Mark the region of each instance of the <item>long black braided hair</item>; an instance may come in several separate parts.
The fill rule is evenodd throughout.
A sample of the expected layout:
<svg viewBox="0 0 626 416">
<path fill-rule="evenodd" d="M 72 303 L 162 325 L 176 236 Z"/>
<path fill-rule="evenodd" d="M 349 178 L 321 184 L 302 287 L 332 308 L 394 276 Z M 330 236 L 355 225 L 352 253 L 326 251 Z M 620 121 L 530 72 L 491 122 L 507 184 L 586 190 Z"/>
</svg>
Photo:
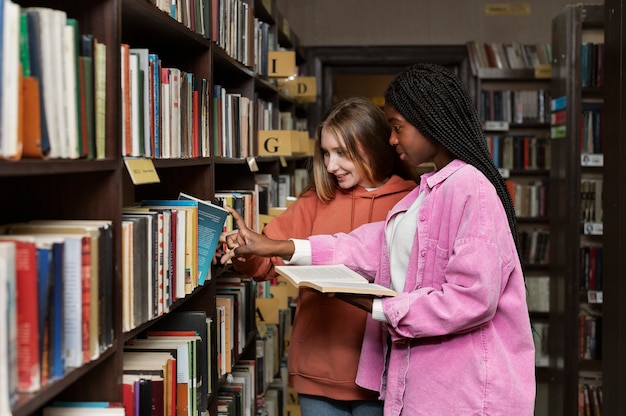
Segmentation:
<svg viewBox="0 0 626 416">
<path fill-rule="evenodd" d="M 514 206 L 504 180 L 493 162 L 486 143 L 482 126 L 476 108 L 463 84 L 453 73 L 444 67 L 428 63 L 418 63 L 399 73 L 387 88 L 385 95 L 386 103 L 390 104 L 408 121 L 412 124 L 425 136 L 441 144 L 457 158 L 475 167 L 483 173 L 494 186 L 506 212 L 510 228 L 521 260 L 521 254 L 518 229 Z"/>
</svg>

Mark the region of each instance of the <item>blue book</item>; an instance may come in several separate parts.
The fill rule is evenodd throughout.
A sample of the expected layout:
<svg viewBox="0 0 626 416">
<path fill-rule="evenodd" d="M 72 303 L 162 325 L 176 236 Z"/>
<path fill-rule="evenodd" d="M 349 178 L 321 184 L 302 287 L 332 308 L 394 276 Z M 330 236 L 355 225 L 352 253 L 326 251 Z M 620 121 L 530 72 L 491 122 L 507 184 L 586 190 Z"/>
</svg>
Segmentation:
<svg viewBox="0 0 626 416">
<path fill-rule="evenodd" d="M 153 141 L 152 145 L 153 149 L 153 158 L 161 158 L 160 139 L 160 79 L 161 67 L 159 58 L 157 54 L 151 53 L 147 56 L 150 62 L 150 67 L 152 71 L 153 83 L 153 94 L 152 98 L 153 102 L 153 113 L 152 117 L 154 121 L 153 132 Z"/>
<path fill-rule="evenodd" d="M 179 200 L 184 200 L 195 201 L 198 206 L 198 270 L 199 268 L 198 281 L 199 285 L 204 284 L 210 274 L 210 269 L 220 236 L 224 229 L 225 222 L 228 215 L 228 211 L 222 207 L 181 192 L 179 195 Z"/>
<path fill-rule="evenodd" d="M 43 155 L 48 155 L 50 151 L 50 141 L 46 116 L 46 107 L 44 101 L 44 85 L 43 78 L 42 55 L 40 15 L 35 11 L 27 11 L 29 46 L 29 55 L 31 75 L 39 80 L 40 112 L 41 140 L 41 151 Z"/>
<path fill-rule="evenodd" d="M 64 247 L 64 242 L 54 242 L 52 245 L 52 274 L 53 284 L 51 298 L 51 316 L 49 332 L 50 367 L 49 376 L 51 380 L 57 379 L 63 376 L 65 372 L 64 355 L 64 331 L 63 325 L 64 321 L 63 317 L 64 305 L 63 269 Z"/>
<path fill-rule="evenodd" d="M 46 328 L 46 322 L 48 322 L 49 316 L 50 295 L 52 287 L 52 272 L 51 268 L 52 262 L 52 247 L 44 244 L 37 244 L 37 261 L 38 283 L 38 297 L 37 295 L 39 310 L 38 308 L 39 317 L 39 344 L 40 362 L 43 362 L 42 357 L 44 349 L 44 339 L 43 335 Z"/>
</svg>

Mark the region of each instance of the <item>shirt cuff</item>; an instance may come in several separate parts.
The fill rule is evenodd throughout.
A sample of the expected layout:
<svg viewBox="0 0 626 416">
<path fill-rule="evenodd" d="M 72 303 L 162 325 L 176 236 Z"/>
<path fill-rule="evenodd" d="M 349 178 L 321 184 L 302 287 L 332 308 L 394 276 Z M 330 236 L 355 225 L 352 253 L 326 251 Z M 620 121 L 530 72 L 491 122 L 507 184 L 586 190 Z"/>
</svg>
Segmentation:
<svg viewBox="0 0 626 416">
<path fill-rule="evenodd" d="M 312 260 L 311 245 L 309 241 L 305 239 L 290 239 L 294 244 L 295 249 L 293 254 L 290 260 L 284 260 L 285 264 L 298 265 L 312 265 Z"/>
<path fill-rule="evenodd" d="M 373 299 L 372 308 L 372 318 L 377 321 L 388 323 L 388 321 L 384 313 L 383 309 L 382 300 L 378 298 L 374 298 L 376 299 Z"/>
</svg>

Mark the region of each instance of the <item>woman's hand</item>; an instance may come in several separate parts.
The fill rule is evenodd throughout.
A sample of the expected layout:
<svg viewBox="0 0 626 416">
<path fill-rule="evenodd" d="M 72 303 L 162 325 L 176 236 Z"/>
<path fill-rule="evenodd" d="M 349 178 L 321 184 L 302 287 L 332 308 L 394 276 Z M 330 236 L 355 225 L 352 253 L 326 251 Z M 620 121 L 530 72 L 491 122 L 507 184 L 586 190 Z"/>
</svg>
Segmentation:
<svg viewBox="0 0 626 416">
<path fill-rule="evenodd" d="M 237 230 L 227 233 L 222 233 L 219 240 L 226 246 L 226 251 L 220 258 L 220 262 L 224 264 L 234 257 L 241 261 L 245 261 L 246 257 L 253 255 L 268 257 L 279 256 L 287 260 L 291 258 L 295 249 L 294 244 L 288 240 L 273 240 L 251 230 L 246 226 L 245 222 L 237 212 L 230 207 L 226 207 L 237 224 Z"/>
</svg>

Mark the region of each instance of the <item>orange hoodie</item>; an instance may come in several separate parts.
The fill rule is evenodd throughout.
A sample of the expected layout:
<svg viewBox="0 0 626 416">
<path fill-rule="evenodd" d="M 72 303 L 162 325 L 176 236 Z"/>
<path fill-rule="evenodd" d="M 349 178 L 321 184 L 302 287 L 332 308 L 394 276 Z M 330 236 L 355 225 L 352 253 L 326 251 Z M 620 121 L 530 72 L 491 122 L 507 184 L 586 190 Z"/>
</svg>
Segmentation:
<svg viewBox="0 0 626 416">
<path fill-rule="evenodd" d="M 295 392 L 321 396 L 340 400 L 375 400 L 379 394 L 357 386 L 355 381 L 367 313 L 342 301 L 311 290 L 300 290 L 294 319 L 288 356 L 288 368 Z M 338 190 L 333 201 L 327 204 L 322 203 L 314 192 L 309 192 L 301 196 L 282 214 L 269 222 L 262 232 L 272 239 L 305 238 L 311 235 L 347 232 L 365 223 L 384 220 L 388 211 L 411 190 L 416 186 L 415 182 L 394 176 L 385 185 L 375 190 L 369 191 L 359 186 L 349 191 Z M 270 258 L 254 257 L 242 262 L 234 261 L 235 270 L 248 274 L 258 281 L 270 279 L 276 276 L 273 265 L 284 264 L 281 258 Z"/>
</svg>

